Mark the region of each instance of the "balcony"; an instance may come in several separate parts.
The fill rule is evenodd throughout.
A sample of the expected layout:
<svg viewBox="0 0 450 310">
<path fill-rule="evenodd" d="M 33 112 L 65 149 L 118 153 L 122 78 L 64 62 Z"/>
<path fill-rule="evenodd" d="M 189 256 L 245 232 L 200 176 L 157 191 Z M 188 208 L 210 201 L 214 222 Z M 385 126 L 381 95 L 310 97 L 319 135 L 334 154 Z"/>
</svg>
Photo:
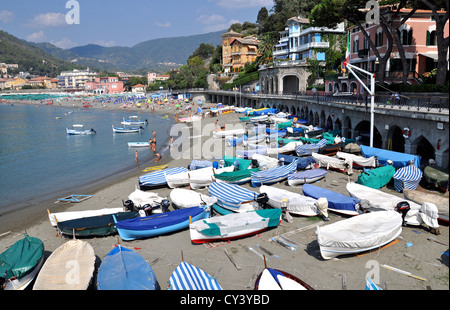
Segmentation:
<svg viewBox="0 0 450 310">
<path fill-rule="evenodd" d="M 368 57 L 369 53 L 369 49 L 365 48 L 367 49 L 362 49 L 358 50 L 358 56 L 359 58 L 363 58 Z"/>
</svg>

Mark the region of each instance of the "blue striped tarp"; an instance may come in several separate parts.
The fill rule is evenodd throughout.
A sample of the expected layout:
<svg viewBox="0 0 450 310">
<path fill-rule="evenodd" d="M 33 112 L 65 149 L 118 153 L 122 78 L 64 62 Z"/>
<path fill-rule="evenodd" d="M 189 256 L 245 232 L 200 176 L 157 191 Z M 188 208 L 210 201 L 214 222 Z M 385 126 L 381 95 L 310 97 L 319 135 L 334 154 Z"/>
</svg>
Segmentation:
<svg viewBox="0 0 450 310">
<path fill-rule="evenodd" d="M 175 168 L 171 168 L 164 170 L 150 173 L 139 177 L 139 185 L 143 187 L 154 187 L 163 185 L 167 183 L 166 180 L 166 175 L 171 175 L 189 171 L 187 170 L 189 169 L 182 167 L 177 167 Z"/>
<path fill-rule="evenodd" d="M 251 182 L 254 187 L 257 187 L 263 185 L 269 185 L 283 180 L 287 178 L 289 174 L 293 173 L 297 170 L 298 160 L 294 159 L 289 165 L 285 165 L 262 171 L 256 172 L 251 172 Z"/>
<path fill-rule="evenodd" d="M 404 167 L 397 170 L 393 177 L 394 181 L 394 186 L 397 192 L 402 192 L 404 188 L 407 189 L 415 190 L 420 182 L 422 175 L 422 171 L 414 165 L 410 165 L 405 167 Z"/>
<path fill-rule="evenodd" d="M 298 156 L 309 155 L 310 155 L 314 152 L 315 153 L 317 153 L 321 147 L 324 147 L 327 143 L 327 139 L 323 139 L 318 142 L 319 143 L 301 145 L 297 146 L 296 150 L 295 150 Z"/>
<path fill-rule="evenodd" d="M 216 279 L 208 275 L 205 271 L 186 262 L 182 262 L 175 270 L 172 274 L 169 280 L 168 285 L 168 290 L 223 290 L 219 284 Z"/>
<path fill-rule="evenodd" d="M 258 194 L 254 192 L 235 184 L 233 184 L 222 182 L 213 182 L 208 189 L 210 195 L 216 197 L 218 201 L 218 205 L 229 210 L 237 211 L 240 207 L 242 202 L 253 201 Z"/>
</svg>

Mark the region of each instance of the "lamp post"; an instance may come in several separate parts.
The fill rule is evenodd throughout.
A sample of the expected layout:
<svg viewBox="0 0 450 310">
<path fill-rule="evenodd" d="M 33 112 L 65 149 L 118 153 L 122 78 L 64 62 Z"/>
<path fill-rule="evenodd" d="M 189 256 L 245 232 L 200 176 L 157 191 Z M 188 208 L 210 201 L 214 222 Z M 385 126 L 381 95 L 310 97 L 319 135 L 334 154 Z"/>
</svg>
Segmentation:
<svg viewBox="0 0 450 310">
<path fill-rule="evenodd" d="M 370 147 L 373 147 L 374 129 L 374 111 L 375 89 L 375 74 L 367 71 L 355 66 L 350 64 L 346 64 L 345 67 L 350 71 L 366 90 L 371 96 L 371 104 L 370 111 L 371 115 L 370 126 Z M 371 81 L 370 82 L 370 90 L 355 73 L 354 70 L 359 71 L 369 76 Z"/>
</svg>

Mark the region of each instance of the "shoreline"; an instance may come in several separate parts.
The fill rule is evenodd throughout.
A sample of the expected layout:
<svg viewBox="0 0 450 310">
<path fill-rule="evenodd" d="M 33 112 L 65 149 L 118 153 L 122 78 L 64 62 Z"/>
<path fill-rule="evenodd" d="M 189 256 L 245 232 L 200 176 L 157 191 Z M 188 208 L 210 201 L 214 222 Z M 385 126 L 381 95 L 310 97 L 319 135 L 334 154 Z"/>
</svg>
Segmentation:
<svg viewBox="0 0 450 310">
<path fill-rule="evenodd" d="M 137 252 L 150 264 L 155 273 L 161 289 L 165 290 L 170 276 L 182 259 L 200 268 L 217 279 L 224 290 L 253 290 L 255 279 L 264 268 L 264 261 L 253 252 L 249 247 L 266 256 L 268 267 L 282 270 L 297 276 L 317 290 L 364 290 L 366 277 L 372 275 L 377 271 L 382 288 L 389 290 L 448 290 L 449 284 L 448 257 L 441 253 L 448 250 L 449 231 L 448 226 L 440 225 L 441 235 L 436 236 L 423 228 L 413 226 L 403 227 L 401 235 L 396 242 L 382 248 L 360 255 L 349 255 L 325 261 L 321 256 L 315 233 L 315 226 L 324 225 L 345 219 L 346 217 L 329 211 L 330 222 L 325 222 L 317 217 L 310 218 L 293 215 L 293 222 L 282 221 L 278 227 L 253 236 L 228 242 L 218 242 L 201 245 L 191 244 L 188 230 L 157 237 L 130 241 L 122 241 L 119 235 L 82 239 L 93 246 L 97 258 L 96 269 L 107 254 L 118 244 Z M 88 210 L 93 209 L 122 207 L 122 203 L 134 190 L 138 184 L 137 176 L 146 174 L 140 168 L 113 180 L 106 180 L 91 188 L 92 198 L 79 203 L 68 203 L 56 204 L 52 201 L 45 205 L 51 212 Z M 58 247 L 70 239 L 56 235 L 55 229 L 51 226 L 46 211 L 35 218 L 21 219 L 15 224 L 16 228 L 8 232 L 0 227 L 0 246 L 3 250 L 21 238 L 25 230 L 30 235 L 41 239 L 45 244 L 46 258 Z M 358 172 L 348 176 L 342 173 L 330 170 L 325 179 L 313 184 L 347 195 L 345 184 L 357 181 Z M 146 163 L 145 166 L 168 164 L 169 168 L 176 167 L 185 167 L 191 163 L 194 146 L 190 145 L 190 158 L 173 159 L 169 154 L 156 163 Z M 233 112 L 202 120 L 202 126 L 213 124 L 217 118 L 220 125 L 229 124 L 238 124 L 240 114 Z M 288 238 L 298 245 L 295 251 L 291 251 L 271 241 L 271 238 L 284 233 L 292 233 Z M 386 264 L 427 279 L 422 281 L 382 268 L 375 269 L 370 263 Z M 295 192 L 301 192 L 301 186 L 294 187 L 288 186 L 281 182 L 272 186 Z M 168 197 L 171 191 L 168 187 L 146 191 L 158 193 L 159 197 Z M 222 155 L 228 155 L 234 148 L 224 147 Z M 225 254 L 225 249 L 240 267 L 240 270 Z M 242 186 L 258 193 L 259 189 L 246 184 Z M 446 245 L 430 241 L 431 237 L 448 244 Z M 207 189 L 195 190 L 203 194 L 209 194 Z M 216 142 L 225 146 L 224 138 Z M 204 136 L 201 140 L 203 145 L 206 139 L 211 137 Z M 406 253 L 420 260 L 405 257 Z M 390 193 L 400 195 L 389 189 L 383 189 Z M 297 229 L 306 229 L 297 233 Z M 264 253 L 263 249 L 273 254 Z"/>
</svg>

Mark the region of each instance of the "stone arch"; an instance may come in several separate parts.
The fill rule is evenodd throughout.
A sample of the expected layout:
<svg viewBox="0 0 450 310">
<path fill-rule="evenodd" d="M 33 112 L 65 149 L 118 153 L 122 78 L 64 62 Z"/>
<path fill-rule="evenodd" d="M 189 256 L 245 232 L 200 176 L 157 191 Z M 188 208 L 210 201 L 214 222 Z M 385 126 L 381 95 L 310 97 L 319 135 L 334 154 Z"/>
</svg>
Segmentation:
<svg viewBox="0 0 450 310">
<path fill-rule="evenodd" d="M 405 151 L 405 139 L 403 136 L 402 129 L 395 125 L 390 127 L 387 136 L 387 140 L 388 138 L 386 149 L 391 150 L 397 152 L 404 153 Z"/>
<path fill-rule="evenodd" d="M 326 121 L 325 128 L 326 132 L 328 130 L 334 130 L 332 117 L 330 116 L 329 115 Z"/>
<path fill-rule="evenodd" d="M 370 122 L 366 120 L 360 122 L 355 126 L 354 133 L 354 137 L 358 137 L 359 135 L 361 144 L 368 146 L 370 146 Z M 374 125 L 374 128 L 373 147 L 380 148 L 382 148 L 382 137 L 380 133 L 376 127 Z"/>
<path fill-rule="evenodd" d="M 352 139 L 352 128 L 351 121 L 350 117 L 346 116 L 344 120 L 344 125 L 342 129 L 342 137 L 346 137 L 347 138 Z"/>
<path fill-rule="evenodd" d="M 339 118 L 335 118 L 337 119 L 335 120 L 333 126 L 334 130 L 339 130 L 341 131 L 340 135 L 342 135 L 342 126 L 341 122 Z"/>
<path fill-rule="evenodd" d="M 322 109 L 320 116 L 319 125 L 321 128 L 325 128 L 326 124 L 326 118 L 325 113 Z"/>
<path fill-rule="evenodd" d="M 412 153 L 420 156 L 421 158 L 421 164 L 427 164 L 429 159 L 435 159 L 435 150 L 434 146 L 430 143 L 428 139 L 422 135 L 415 139 L 411 145 L 411 149 Z"/>
<path fill-rule="evenodd" d="M 318 126 L 320 125 L 320 120 L 319 113 L 316 111 L 314 115 L 314 119 L 313 126 L 319 127 Z"/>
<path fill-rule="evenodd" d="M 291 106 L 290 110 L 290 114 L 295 115 L 296 115 L 296 111 L 297 112 L 295 107 L 293 106 Z"/>
<path fill-rule="evenodd" d="M 299 81 L 300 81 L 299 77 L 295 74 L 290 74 L 282 77 L 283 85 L 283 94 L 288 94 L 297 93 L 299 90 Z"/>
</svg>

